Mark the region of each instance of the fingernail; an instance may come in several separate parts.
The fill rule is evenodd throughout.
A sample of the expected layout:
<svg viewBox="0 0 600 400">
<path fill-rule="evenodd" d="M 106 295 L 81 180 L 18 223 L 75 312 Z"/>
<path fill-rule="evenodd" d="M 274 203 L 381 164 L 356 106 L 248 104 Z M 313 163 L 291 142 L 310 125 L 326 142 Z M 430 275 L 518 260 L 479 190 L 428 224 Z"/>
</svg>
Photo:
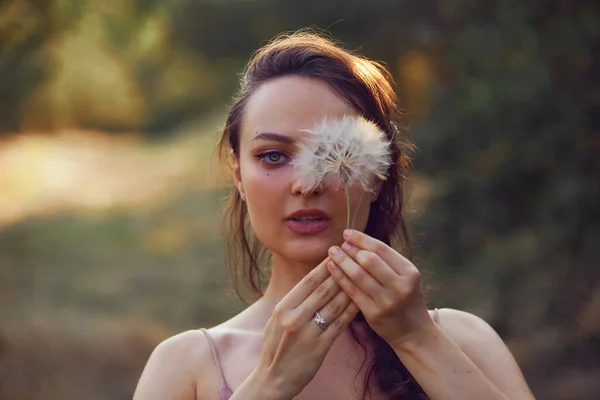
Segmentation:
<svg viewBox="0 0 600 400">
<path fill-rule="evenodd" d="M 344 230 L 343 234 L 345 235 L 343 236 L 350 237 L 352 235 L 353 231 L 350 229 L 346 229 L 347 230 Z"/>
<path fill-rule="evenodd" d="M 347 242 L 344 242 L 341 247 L 343 250 L 348 251 L 352 249 L 352 245 Z"/>
<path fill-rule="evenodd" d="M 338 268 L 337 267 L 333 262 L 329 262 L 327 265 L 327 266 L 330 271 L 334 271 Z"/>
<path fill-rule="evenodd" d="M 330 249 L 330 254 L 334 255 L 338 254 L 339 250 L 337 247 L 333 247 L 331 248 Z"/>
</svg>

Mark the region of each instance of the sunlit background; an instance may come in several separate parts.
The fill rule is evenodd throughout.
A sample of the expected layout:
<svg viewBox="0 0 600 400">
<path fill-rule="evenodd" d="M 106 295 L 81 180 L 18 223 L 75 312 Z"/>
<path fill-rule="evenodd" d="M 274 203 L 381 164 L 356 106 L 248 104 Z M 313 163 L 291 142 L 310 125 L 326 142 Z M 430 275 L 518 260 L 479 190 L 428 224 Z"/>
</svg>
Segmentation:
<svg viewBox="0 0 600 400">
<path fill-rule="evenodd" d="M 414 1 L 200 0 L 0 0 L 0 398 L 4 400 L 55 399 L 130 399 L 142 369 L 154 345 L 174 333 L 224 321 L 243 307 L 230 286 L 224 266 L 224 245 L 219 233 L 221 199 L 227 192 L 227 176 L 212 154 L 227 107 L 237 88 L 240 74 L 251 52 L 278 33 L 309 26 L 327 29 L 349 48 L 386 63 L 396 79 L 409 133 L 419 149 L 414 155 L 410 220 L 416 253 L 415 263 L 426 275 L 431 307 L 459 307 L 485 318 L 500 333 L 514 353 L 538 399 L 600 399 L 600 54 L 600 13 L 596 2 L 581 0 Z"/>
</svg>

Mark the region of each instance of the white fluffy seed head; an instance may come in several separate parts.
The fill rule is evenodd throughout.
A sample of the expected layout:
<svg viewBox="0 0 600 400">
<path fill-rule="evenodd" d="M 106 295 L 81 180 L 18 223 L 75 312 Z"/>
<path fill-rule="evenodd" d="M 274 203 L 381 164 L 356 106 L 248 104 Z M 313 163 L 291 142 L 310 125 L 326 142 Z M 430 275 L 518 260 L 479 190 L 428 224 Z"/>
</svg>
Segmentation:
<svg viewBox="0 0 600 400">
<path fill-rule="evenodd" d="M 391 161 L 391 155 L 389 143 L 384 132 L 374 123 L 359 116 L 345 116 L 341 118 L 326 118 L 312 128 L 302 130 L 308 134 L 305 140 L 299 142 L 297 153 L 292 162 L 294 166 L 294 171 L 302 186 L 303 193 L 310 192 L 323 183 L 325 179 L 333 177 L 344 184 L 351 182 L 359 182 L 365 191 L 372 191 L 376 179 L 385 180 Z"/>
</svg>

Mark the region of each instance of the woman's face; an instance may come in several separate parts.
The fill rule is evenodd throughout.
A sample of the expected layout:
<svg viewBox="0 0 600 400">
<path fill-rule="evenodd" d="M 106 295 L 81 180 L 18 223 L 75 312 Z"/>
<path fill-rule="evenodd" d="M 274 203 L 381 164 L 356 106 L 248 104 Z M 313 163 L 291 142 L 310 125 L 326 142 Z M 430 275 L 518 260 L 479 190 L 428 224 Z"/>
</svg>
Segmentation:
<svg viewBox="0 0 600 400">
<path fill-rule="evenodd" d="M 346 227 L 347 211 L 345 191 L 333 186 L 323 186 L 312 192 L 302 194 L 302 188 L 294 176 L 291 161 L 295 155 L 295 143 L 302 140 L 306 134 L 300 130 L 309 128 L 325 117 L 340 117 L 344 115 L 356 115 L 357 111 L 322 81 L 312 78 L 289 76 L 265 82 L 250 97 L 245 107 L 243 120 L 241 126 L 239 155 L 233 159 L 235 184 L 245 199 L 252 227 L 259 240 L 277 256 L 297 262 L 312 262 L 316 265 L 326 257 L 328 248 L 343 241 L 342 232 Z M 374 195 L 365 191 L 356 183 L 351 189 L 351 218 L 355 217 L 353 228 L 363 230 L 368 218 L 370 203 L 375 200 Z"/>
</svg>

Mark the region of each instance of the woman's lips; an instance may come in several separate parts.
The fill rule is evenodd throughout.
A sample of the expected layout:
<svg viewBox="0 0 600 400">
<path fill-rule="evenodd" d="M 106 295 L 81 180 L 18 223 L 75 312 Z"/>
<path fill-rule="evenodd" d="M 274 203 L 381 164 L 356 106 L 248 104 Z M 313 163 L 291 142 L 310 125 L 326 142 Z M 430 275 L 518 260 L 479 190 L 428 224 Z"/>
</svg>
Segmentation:
<svg viewBox="0 0 600 400">
<path fill-rule="evenodd" d="M 331 222 L 329 219 L 317 218 L 306 219 L 302 218 L 297 219 L 295 218 L 291 218 L 286 220 L 285 219 L 285 224 L 292 232 L 300 234 L 316 234 L 324 231 L 329 228 Z"/>
</svg>

